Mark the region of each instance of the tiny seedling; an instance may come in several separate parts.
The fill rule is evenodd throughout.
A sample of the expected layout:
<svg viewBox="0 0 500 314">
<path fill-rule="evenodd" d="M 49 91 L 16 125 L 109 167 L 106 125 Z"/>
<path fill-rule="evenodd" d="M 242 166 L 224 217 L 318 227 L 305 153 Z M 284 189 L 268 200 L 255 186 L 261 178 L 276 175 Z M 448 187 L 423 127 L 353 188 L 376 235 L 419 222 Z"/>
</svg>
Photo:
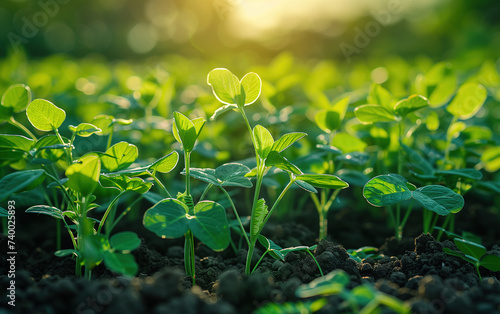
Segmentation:
<svg viewBox="0 0 500 314">
<path fill-rule="evenodd" d="M 480 266 L 484 267 L 494 272 L 500 271 L 500 257 L 495 255 L 487 254 L 486 248 L 480 244 L 461 238 L 457 237 L 453 239 L 455 244 L 459 250 L 459 252 L 448 248 L 443 248 L 443 251 L 447 254 L 459 257 L 464 260 L 474 265 L 477 271 L 479 279 L 482 279 L 481 275 L 479 270 Z"/>
<path fill-rule="evenodd" d="M 252 129 L 243 107 L 253 104 L 259 98 L 262 87 L 262 81 L 256 73 L 248 73 L 240 80 L 227 69 L 218 68 L 213 70 L 208 74 L 207 81 L 212 88 L 213 93 L 218 100 L 225 105 L 216 110 L 212 119 L 227 111 L 234 109 L 240 112 L 247 127 L 255 150 L 256 168 L 249 174 L 256 177 L 255 189 L 251 213 L 249 247 L 246 263 L 245 274 L 249 275 L 251 271 L 251 263 L 256 243 L 263 228 L 285 194 L 294 183 L 309 192 L 317 192 L 314 187 L 337 189 L 345 188 L 349 185 L 336 176 L 321 174 L 305 174 L 296 166 L 280 154 L 280 153 L 307 134 L 298 132 L 285 134 L 275 142 L 269 130 L 261 125 L 257 125 Z M 262 184 L 265 175 L 273 166 L 288 173 L 290 180 L 269 211 L 264 198 L 259 198 Z"/>
<path fill-rule="evenodd" d="M 377 207 L 394 205 L 409 200 L 415 200 L 424 208 L 427 213 L 424 220 L 423 232 L 426 233 L 432 231 L 431 220 L 431 212 L 444 216 L 460 211 L 464 205 L 464 200 L 462 196 L 454 192 L 449 188 L 439 185 L 430 185 L 418 188 L 411 184 L 402 176 L 394 174 L 376 176 L 366 184 L 363 190 L 363 195 L 370 204 Z M 402 221 L 398 214 L 395 218 L 395 233 L 397 239 L 401 239 L 403 228 L 407 221 L 412 208 L 413 207 L 409 207 Z"/>
<path fill-rule="evenodd" d="M 201 201 L 195 204 L 191 195 L 190 180 L 190 155 L 194 148 L 198 137 L 205 123 L 205 119 L 199 118 L 192 120 L 178 112 L 174 112 L 173 135 L 182 146 L 184 154 L 186 181 L 186 192 L 177 194 L 177 199 L 167 198 L 160 201 L 146 211 L 142 222 L 146 228 L 162 238 L 172 238 L 185 237 L 184 260 L 186 275 L 191 277 L 194 285 L 195 281 L 195 273 L 194 236 L 214 251 L 222 251 L 228 247 L 230 240 L 230 233 L 225 210 L 220 204 L 212 201 Z"/>
<path fill-rule="evenodd" d="M 348 249 L 347 252 L 348 253 L 350 258 L 351 258 L 357 262 L 361 263 L 365 259 L 369 258 L 375 260 L 381 259 L 384 255 L 378 253 L 378 249 L 374 247 L 369 246 L 365 246 L 358 249 Z"/>
<path fill-rule="evenodd" d="M 353 313 L 361 313 L 366 314 L 381 310 L 380 306 L 384 306 L 397 313 L 403 314 L 410 313 L 410 307 L 402 301 L 394 297 L 374 289 L 374 287 L 368 284 L 362 284 L 351 289 L 347 289 L 347 285 L 350 281 L 349 276 L 344 270 L 335 270 L 325 276 L 316 279 L 307 284 L 302 285 L 298 287 L 295 293 L 298 297 L 302 298 L 319 297 L 317 296 L 325 297 L 333 295 L 337 295 L 344 299 L 346 304 L 344 306 L 348 306 Z"/>
</svg>

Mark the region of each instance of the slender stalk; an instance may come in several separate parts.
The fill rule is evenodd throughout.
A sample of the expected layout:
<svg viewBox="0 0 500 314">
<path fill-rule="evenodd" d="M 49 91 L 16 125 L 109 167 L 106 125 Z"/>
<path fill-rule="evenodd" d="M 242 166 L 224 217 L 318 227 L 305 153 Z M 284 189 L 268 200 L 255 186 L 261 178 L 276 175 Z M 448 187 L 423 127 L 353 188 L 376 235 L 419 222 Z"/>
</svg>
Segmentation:
<svg viewBox="0 0 500 314">
<path fill-rule="evenodd" d="M 319 242 L 327 237 L 327 230 L 328 220 L 326 216 L 327 215 L 327 211 L 324 211 L 322 210 L 319 215 Z"/>
<path fill-rule="evenodd" d="M 57 128 L 55 128 L 53 129 L 57 137 L 62 145 L 66 145 L 68 143 L 65 143 Z M 72 159 L 71 154 L 68 149 L 69 148 L 64 148 L 64 152 L 65 151 L 67 156 L 68 162 L 70 165 L 73 164 L 73 160 Z"/>
<path fill-rule="evenodd" d="M 186 151 L 184 151 L 185 164 L 186 180 L 186 195 L 190 196 L 190 153 Z"/>
<path fill-rule="evenodd" d="M 7 121 L 14 126 L 19 128 L 20 129 L 34 140 L 36 141 L 37 139 L 35 135 L 30 131 L 24 125 L 20 123 L 12 117 Z"/>
<path fill-rule="evenodd" d="M 142 194 L 137 198 L 122 212 L 118 218 L 114 220 L 112 224 L 109 228 L 109 233 L 113 230 L 120 220 L 128 214 L 135 204 L 136 204 L 145 196 Z"/>
<path fill-rule="evenodd" d="M 108 137 L 106 149 L 107 151 L 111 146 L 114 130 L 114 126 L 112 126 Z"/>
<path fill-rule="evenodd" d="M 261 186 L 262 185 L 263 177 L 262 173 L 259 171 L 257 175 L 257 179 L 252 208 L 250 224 L 250 231 L 251 233 L 254 228 L 255 220 L 255 207 L 257 203 Z M 249 276 L 251 269 L 251 262 L 254 249 L 256 241 L 256 236 L 253 240 L 251 237 L 251 242 L 249 248 L 246 261 L 245 274 Z"/>
<path fill-rule="evenodd" d="M 165 190 L 165 192 L 169 198 L 172 198 L 171 194 L 168 191 L 165 187 L 156 177 L 156 173 L 154 171 L 152 175 L 150 172 L 150 175 L 153 179 L 160 187 L 164 192 Z"/>
<path fill-rule="evenodd" d="M 107 217 L 117 201 L 118 201 L 121 196 L 127 192 L 128 191 L 122 191 L 114 198 L 106 210 L 106 211 L 102 218 L 98 227 L 97 233 L 100 233 L 102 228 L 103 227 Z"/>
<path fill-rule="evenodd" d="M 186 275 L 192 277 L 192 281 L 194 287 L 195 284 L 195 268 L 194 247 L 194 239 L 193 234 L 191 230 L 188 230 L 185 235 L 184 257 L 184 263 L 185 267 Z"/>
<path fill-rule="evenodd" d="M 259 230 L 259 233 L 256 235 L 258 236 L 267 222 L 276 208 L 277 208 L 277 206 L 286 193 L 295 181 L 296 180 L 291 180 L 283 190 L 278 197 L 274 203 L 271 209 L 267 215 L 266 216 Z"/>
<path fill-rule="evenodd" d="M 402 234 L 402 229 L 403 229 L 408 219 L 413 208 L 413 203 L 411 203 L 409 207 L 406 210 L 405 216 L 404 216 L 402 221 L 400 225 L 401 232 Z"/>
<path fill-rule="evenodd" d="M 256 270 L 258 266 L 261 262 L 264 257 L 268 252 L 268 250 L 266 250 L 262 255 L 258 261 L 255 265 L 251 272 L 252 273 Z"/>
<path fill-rule="evenodd" d="M 446 229 L 451 219 L 452 215 L 453 214 L 448 214 L 445 219 L 442 225 L 442 229 Z M 436 241 L 440 241 L 441 238 L 443 233 L 443 230 L 440 230 L 438 233 L 437 238 L 436 236 Z"/>
<path fill-rule="evenodd" d="M 244 228 L 237 211 L 235 206 L 230 196 L 226 190 L 221 186 L 220 187 L 222 191 L 223 191 L 230 203 L 232 207 L 234 213 L 237 219 L 240 226 L 241 231 L 249 247 L 250 245 L 250 241 Z"/>
<path fill-rule="evenodd" d="M 204 199 L 206 195 L 213 185 L 214 184 L 209 183 L 211 184 L 208 184 L 201 196 L 199 200 L 200 201 L 204 200 Z"/>
<path fill-rule="evenodd" d="M 319 264 L 318 262 L 311 251 L 308 249 L 307 248 L 307 252 L 312 258 L 315 262 L 319 270 L 322 277 L 324 276 L 322 269 Z"/>
</svg>

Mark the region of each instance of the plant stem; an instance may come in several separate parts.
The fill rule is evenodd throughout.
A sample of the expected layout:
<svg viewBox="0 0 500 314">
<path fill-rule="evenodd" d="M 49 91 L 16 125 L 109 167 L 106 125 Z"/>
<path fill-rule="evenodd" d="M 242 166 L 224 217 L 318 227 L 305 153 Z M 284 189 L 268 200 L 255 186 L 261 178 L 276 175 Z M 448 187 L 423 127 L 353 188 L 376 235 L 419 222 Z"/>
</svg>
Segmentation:
<svg viewBox="0 0 500 314">
<path fill-rule="evenodd" d="M 322 277 L 324 276 L 322 269 L 319 264 L 315 257 L 314 258 L 314 254 L 308 249 L 307 248 L 307 253 L 312 257 L 316 264 L 319 270 Z"/>
<path fill-rule="evenodd" d="M 202 201 L 205 197 L 206 195 L 213 185 L 214 184 L 209 183 L 202 194 L 199 200 L 200 201 Z"/>
<path fill-rule="evenodd" d="M 251 215 L 250 226 L 250 232 L 251 236 L 250 243 L 251 241 L 249 248 L 246 261 L 245 274 L 248 275 L 250 274 L 251 262 L 252 257 L 257 237 L 253 238 L 252 237 L 252 230 L 254 229 L 255 219 L 255 207 L 257 203 L 263 178 L 261 171 L 258 171 L 257 178 L 256 187 L 255 189 L 253 202 Z"/>
<path fill-rule="evenodd" d="M 295 180 L 292 179 L 282 191 L 274 203 L 271 209 L 266 216 L 261 226 L 257 235 L 258 236 L 269 219 L 279 203 L 289 189 L 295 181 Z"/>
<path fill-rule="evenodd" d="M 264 257 L 268 252 L 268 250 L 266 250 L 262 255 L 258 261 L 255 265 L 251 272 L 252 273 L 256 270 L 258 266 L 261 262 Z"/>
<path fill-rule="evenodd" d="M 447 226 L 451 219 L 452 215 L 453 214 L 448 214 L 445 219 L 442 225 L 442 229 L 446 229 Z M 443 230 L 440 230 L 438 233 L 437 238 L 436 236 L 436 241 L 440 241 L 441 238 L 443 233 Z"/>
<path fill-rule="evenodd" d="M 105 222 L 108 215 L 114 206 L 115 204 L 123 194 L 124 194 L 128 191 L 122 191 L 115 197 L 109 205 L 103 217 L 100 222 L 97 232 L 98 234 L 101 233 L 101 230 L 104 225 L 104 221 Z"/>
<path fill-rule="evenodd" d="M 186 151 L 184 151 L 185 164 L 186 180 L 186 195 L 189 196 L 190 196 L 190 153 Z"/>
<path fill-rule="evenodd" d="M 185 235 L 184 259 L 184 263 L 185 267 L 186 275 L 192 277 L 192 281 L 194 287 L 195 284 L 195 268 L 194 247 L 194 239 L 193 234 L 191 230 L 188 230 Z"/>
<path fill-rule="evenodd" d="M 126 216 L 130 211 L 144 196 L 142 193 L 138 198 L 137 198 L 122 212 L 118 218 L 114 220 L 112 224 L 109 228 L 109 229 L 108 233 L 112 233 L 111 232 L 122 218 Z"/>
<path fill-rule="evenodd" d="M 67 147 L 63 149 L 66 153 L 69 165 L 73 164 L 73 160 L 72 159 L 71 154 Z M 68 143 L 65 143 L 57 128 L 55 128 L 53 129 L 60 142 L 62 145 L 66 145 Z"/>
<path fill-rule="evenodd" d="M 112 126 L 109 134 L 107 143 L 106 150 L 108 150 L 111 146 L 114 130 L 114 126 Z"/>
<path fill-rule="evenodd" d="M 172 198 L 171 195 L 165 187 L 156 177 L 156 173 L 154 171 L 152 175 L 150 172 L 150 175 L 153 179 L 155 182 L 156 183 L 160 186 L 163 191 L 165 191 L 165 192 L 169 198 Z"/>
<path fill-rule="evenodd" d="M 34 140 L 37 141 L 37 139 L 35 135 L 30 131 L 22 124 L 16 120 L 15 121 L 14 117 L 10 117 L 10 118 L 8 121 L 10 124 L 14 126 L 19 128 L 20 129 Z"/>
<path fill-rule="evenodd" d="M 244 228 L 237 211 L 235 206 L 230 196 L 226 190 L 221 186 L 220 187 L 221 189 L 224 193 L 228 199 L 232 207 L 234 214 L 236 217 L 241 229 L 243 235 L 249 247 L 250 245 L 250 241 Z"/>
<path fill-rule="evenodd" d="M 453 137 L 454 136 L 452 136 L 448 138 L 447 139 L 445 151 L 445 154 L 443 163 L 440 168 L 442 169 L 440 170 L 445 170 L 446 166 L 449 162 L 449 157 L 451 144 Z M 454 116 L 448 128 L 447 134 L 447 138 L 448 136 L 448 132 L 450 127 L 458 121 L 458 117 L 456 116 Z"/>
</svg>

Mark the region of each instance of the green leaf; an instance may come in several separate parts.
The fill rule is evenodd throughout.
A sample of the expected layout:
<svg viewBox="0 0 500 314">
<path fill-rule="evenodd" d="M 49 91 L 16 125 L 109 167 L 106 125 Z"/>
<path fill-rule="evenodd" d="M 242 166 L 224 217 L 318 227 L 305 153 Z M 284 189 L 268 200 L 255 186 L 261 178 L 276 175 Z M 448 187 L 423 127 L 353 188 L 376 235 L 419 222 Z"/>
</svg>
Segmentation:
<svg viewBox="0 0 500 314">
<path fill-rule="evenodd" d="M 225 210 L 222 206 L 217 203 L 210 201 L 204 201 L 197 203 L 194 207 L 194 216 L 188 216 L 187 219 L 189 222 L 189 227 L 192 231 L 193 235 L 214 251 L 222 251 L 228 247 L 230 240 L 230 232 Z"/>
<path fill-rule="evenodd" d="M 351 185 L 362 187 L 371 179 L 361 171 L 350 169 L 342 169 L 338 171 L 337 170 L 336 174 L 339 178 Z"/>
<path fill-rule="evenodd" d="M 276 151 L 270 151 L 270 152 L 265 162 L 266 167 L 271 167 L 273 166 L 282 170 L 287 171 L 294 174 L 302 174 L 301 170 L 296 166 L 288 161 L 285 157 L 281 156 L 281 154 Z"/>
<path fill-rule="evenodd" d="M 28 138 L 24 136 L 18 135 L 0 134 L 0 148 L 3 148 L 23 151 L 25 152 L 29 152 L 35 143 L 36 142 L 32 139 Z"/>
<path fill-rule="evenodd" d="M 312 193 L 316 193 L 318 192 L 313 186 L 306 182 L 299 180 L 295 180 L 294 183 L 300 187 L 308 192 Z"/>
<path fill-rule="evenodd" d="M 342 180 L 335 175 L 325 174 L 301 174 L 296 176 L 296 179 L 301 180 L 312 185 L 316 187 L 322 188 L 333 189 L 342 189 L 348 187 L 348 183 Z"/>
<path fill-rule="evenodd" d="M 494 272 L 496 272 L 500 271 L 500 257 L 495 255 L 486 255 L 482 257 L 480 261 L 480 265 Z"/>
<path fill-rule="evenodd" d="M 167 173 L 171 171 L 175 168 L 177 164 L 179 159 L 179 155 L 176 151 L 172 151 L 172 152 L 165 156 L 159 159 L 149 166 L 148 167 L 149 170 L 158 172 L 163 173 Z"/>
<path fill-rule="evenodd" d="M 228 163 L 223 165 L 222 165 L 215 169 L 215 175 L 216 179 L 221 186 L 234 186 L 250 188 L 252 187 L 252 183 L 250 178 L 244 176 L 251 171 L 248 167 L 242 164 L 236 163 Z"/>
<path fill-rule="evenodd" d="M 195 145 L 197 137 L 197 131 L 195 126 L 192 121 L 181 113 L 177 112 L 174 112 L 174 117 L 173 132 L 174 136 L 178 142 L 182 144 L 185 151 L 187 152 L 191 152 Z"/>
<path fill-rule="evenodd" d="M 388 91 L 380 85 L 378 84 L 372 84 L 370 87 L 370 91 L 368 96 L 367 99 L 368 103 L 371 104 L 379 105 L 387 109 L 391 110 L 392 106 L 393 98 L 389 91 Z"/>
<path fill-rule="evenodd" d="M 284 261 L 284 254 L 281 253 L 282 248 L 276 244 L 271 240 L 262 235 L 258 235 L 258 241 L 265 247 L 267 252 L 274 258 L 278 260 Z"/>
<path fill-rule="evenodd" d="M 141 242 L 141 241 L 137 235 L 137 234 L 133 232 L 125 231 L 126 232 L 121 232 L 113 235 L 110 239 L 110 244 L 112 248 L 112 249 L 120 251 L 132 251 L 136 249 L 140 246 Z"/>
<path fill-rule="evenodd" d="M 172 239 L 173 238 L 177 238 L 182 236 L 189 230 L 188 221 L 185 216 L 189 213 L 189 208 L 183 203 L 176 199 L 168 198 L 159 202 L 145 212 L 143 223 L 147 229 L 155 233 L 159 237 Z"/>
<path fill-rule="evenodd" d="M 45 176 L 45 170 L 26 170 L 24 171 L 18 171 L 7 175 L 0 180 L 0 200 L 4 200 L 14 193 L 22 191 L 27 189 L 31 189 L 42 183 Z"/>
<path fill-rule="evenodd" d="M 9 215 L 7 210 L 1 207 L 0 208 L 0 217 L 8 217 Z"/>
<path fill-rule="evenodd" d="M 408 146 L 402 143 L 401 142 L 401 146 L 408 156 L 408 159 L 413 167 L 411 168 L 416 168 L 420 174 L 428 174 L 430 175 L 434 173 L 434 169 L 432 165 L 417 152 Z"/>
<path fill-rule="evenodd" d="M 60 143 L 58 137 L 55 135 L 48 135 L 39 139 L 35 145 L 34 150 L 32 154 L 38 158 L 48 160 L 52 162 L 57 162 L 64 154 L 64 149 L 60 148 L 54 148 Z M 70 141 L 64 138 L 63 138 L 64 141 Z"/>
<path fill-rule="evenodd" d="M 340 269 L 337 269 L 322 277 L 316 279 L 307 284 L 304 284 L 298 287 L 295 292 L 296 296 L 302 298 L 306 298 L 316 296 L 326 296 L 338 294 L 344 291 L 345 287 L 350 281 L 349 275 L 344 271 Z"/>
<path fill-rule="evenodd" d="M 124 275 L 131 276 L 135 276 L 138 270 L 138 266 L 133 255 L 129 254 L 118 253 L 110 252 L 106 252 L 103 255 L 104 262 L 107 268 L 113 271 Z"/>
<path fill-rule="evenodd" d="M 489 171 L 490 172 L 495 172 L 500 169 L 500 146 L 495 146 L 497 147 L 488 147 L 483 153 L 481 157 L 481 161 L 484 165 L 485 170 Z"/>
<path fill-rule="evenodd" d="M 97 154 L 92 153 L 83 156 L 75 163 L 69 166 L 66 171 L 65 174 L 68 179 L 68 181 L 64 184 L 74 191 L 82 193 L 85 196 L 90 195 L 94 191 L 97 186 L 99 178 L 101 167 L 101 162 Z"/>
<path fill-rule="evenodd" d="M 484 103 L 486 99 L 487 95 L 487 91 L 482 85 L 475 83 L 466 83 L 460 87 L 456 95 L 450 104 L 448 106 L 446 110 L 456 117 L 462 120 L 466 120 L 472 117 L 477 113 Z"/>
<path fill-rule="evenodd" d="M 252 228 L 250 231 L 251 241 L 257 237 L 261 230 L 264 226 L 263 225 L 264 220 L 268 213 L 268 208 L 266 204 L 264 199 L 259 199 L 255 205 L 254 211 L 255 211 L 254 215 L 254 219 L 253 223 Z"/>
<path fill-rule="evenodd" d="M 195 128 L 197 136 L 198 137 L 202 130 L 205 124 L 206 120 L 204 118 L 200 117 L 192 120 L 191 121 L 193 124 Z"/>
<path fill-rule="evenodd" d="M 216 186 L 219 186 L 220 184 L 215 175 L 215 170 L 210 168 L 190 168 L 190 173 L 189 171 L 190 176 Z M 185 174 L 185 171 L 183 171 L 182 174 Z"/>
<path fill-rule="evenodd" d="M 430 111 L 425 118 L 425 120 L 426 126 L 429 131 L 435 131 L 439 128 L 440 122 L 438 113 L 435 111 Z"/>
<path fill-rule="evenodd" d="M 1 105 L 6 108 L 12 108 L 13 112 L 16 113 L 24 111 L 30 102 L 31 100 L 31 91 L 29 87 L 25 85 L 21 84 L 17 84 L 9 87 L 5 92 L 2 97 L 1 101 Z"/>
<path fill-rule="evenodd" d="M 245 106 L 254 103 L 259 97 L 261 92 L 262 86 L 262 82 L 260 78 L 256 73 L 250 72 L 245 75 L 240 81 L 245 93 Z"/>
<path fill-rule="evenodd" d="M 152 182 L 147 182 L 142 179 L 137 177 L 131 178 L 127 176 L 123 175 L 107 175 L 101 174 L 99 178 L 100 185 L 106 188 L 115 188 L 121 191 L 134 191 L 138 193 L 143 194 L 149 191 L 152 186 Z"/>
<path fill-rule="evenodd" d="M 366 104 L 368 105 L 363 105 L 356 107 L 355 112 L 354 110 L 356 116 L 361 123 L 368 124 L 378 122 L 387 122 L 396 121 L 396 116 L 390 110 L 378 105 Z"/>
<path fill-rule="evenodd" d="M 394 108 L 394 112 L 399 116 L 404 117 L 408 115 L 408 114 L 412 112 L 428 106 L 428 101 L 425 97 L 418 95 L 414 95 L 402 100 L 395 104 Z"/>
<path fill-rule="evenodd" d="M 450 139 L 456 138 L 459 136 L 462 131 L 466 129 L 466 124 L 463 122 L 459 121 L 450 125 L 450 126 L 447 131 L 447 140 L 450 141 L 452 140 Z"/>
<path fill-rule="evenodd" d="M 358 138 L 350 134 L 341 132 L 342 133 L 337 133 L 335 137 L 333 138 L 332 145 L 337 148 L 341 151 L 345 153 L 357 152 L 361 152 L 364 151 L 367 146 L 367 144 Z"/>
<path fill-rule="evenodd" d="M 37 129 L 41 131 L 51 131 L 60 127 L 64 121 L 66 117 L 66 113 L 63 109 L 59 108 L 49 101 L 42 99 L 34 99 L 28 106 L 26 110 L 27 115 L 28 119 L 33 126 Z"/>
<path fill-rule="evenodd" d="M 273 144 L 271 150 L 274 151 L 281 152 L 308 134 L 300 132 L 294 132 L 292 133 L 288 133 L 284 135 L 276 141 Z"/>
<path fill-rule="evenodd" d="M 223 103 L 229 105 L 236 105 L 239 107 L 249 105 L 256 101 L 260 95 L 262 87 L 262 83 L 260 77 L 254 73 L 249 73 L 244 76 L 240 82 L 238 78 L 228 70 L 223 68 L 218 68 L 211 71 L 208 75 L 207 82 L 212 88 L 213 93 L 218 100 Z"/>
<path fill-rule="evenodd" d="M 428 98 L 430 107 L 434 108 L 438 108 L 448 102 L 448 101 L 452 96 L 455 91 L 457 80 L 454 75 L 449 75 L 451 76 L 444 77 L 438 84 L 434 86 L 432 91 Z"/>
<path fill-rule="evenodd" d="M 31 206 L 24 212 L 29 213 L 43 214 L 59 219 L 63 219 L 63 215 L 61 210 L 57 208 L 50 206 L 42 205 L 39 205 L 35 206 Z"/>
<path fill-rule="evenodd" d="M 79 252 L 73 249 L 62 249 L 64 250 L 59 250 L 54 253 L 55 256 L 59 257 L 63 257 L 71 255 L 75 255 L 79 256 L 80 255 Z"/>
<path fill-rule="evenodd" d="M 231 110 L 239 108 L 236 106 L 238 105 L 230 104 L 232 105 L 227 104 L 227 105 L 222 106 L 217 109 L 216 110 L 210 118 L 211 121 L 215 120 L 218 117 L 224 113 Z"/>
<path fill-rule="evenodd" d="M 273 137 L 272 136 L 270 132 L 264 127 L 260 125 L 256 125 L 253 130 L 253 133 L 255 141 L 255 147 L 257 151 L 257 153 L 263 161 L 264 160 L 265 160 L 269 154 L 274 143 Z"/>
<path fill-rule="evenodd" d="M 319 128 L 325 132 L 330 133 L 340 128 L 341 122 L 341 118 L 339 113 L 333 110 L 329 109 L 325 109 L 320 111 L 315 115 L 315 120 L 316 124 Z"/>
<path fill-rule="evenodd" d="M 472 256 L 473 257 L 478 260 L 479 260 L 485 255 L 487 251 L 485 247 L 481 245 L 464 239 L 458 238 L 454 238 L 453 240 L 455 244 L 459 249 L 460 251 L 466 255 Z"/>
<path fill-rule="evenodd" d="M 412 192 L 408 188 L 406 184 L 407 182 L 405 178 L 399 175 L 393 174 L 386 175 L 381 175 L 375 177 L 366 183 L 363 190 L 363 195 L 370 204 L 377 207 L 386 206 L 390 206 L 411 198 Z"/>
<path fill-rule="evenodd" d="M 107 115 L 98 115 L 92 119 L 91 124 L 95 126 L 101 130 L 102 131 L 95 133 L 98 135 L 106 135 L 110 133 L 113 128 L 113 124 L 115 123 L 115 120 L 113 116 Z"/>
<path fill-rule="evenodd" d="M 285 257 L 288 253 L 293 252 L 306 252 L 311 250 L 310 247 L 306 246 L 294 246 L 296 247 L 292 247 L 281 249 L 280 253 L 281 252 Z"/>
<path fill-rule="evenodd" d="M 464 200 L 462 196 L 454 192 L 450 189 L 446 187 L 438 185 L 430 185 L 428 186 L 422 187 L 412 192 L 413 198 L 417 200 L 423 207 L 436 213 L 440 215 L 447 215 L 450 213 L 457 213 L 463 208 L 464 204 Z"/>
<path fill-rule="evenodd" d="M 137 159 L 138 155 L 138 150 L 136 146 L 123 141 L 116 144 L 111 147 L 101 156 L 101 160 L 103 165 L 107 170 L 111 172 L 120 170 L 124 169 L 128 167 Z"/>
<path fill-rule="evenodd" d="M 71 126 L 68 128 L 78 136 L 83 137 L 88 137 L 95 133 L 103 132 L 102 131 L 102 130 L 94 125 L 93 125 L 89 123 L 81 123 L 77 127 Z"/>
<path fill-rule="evenodd" d="M 482 175 L 483 176 L 481 172 L 475 169 L 471 168 L 466 168 L 462 169 L 446 170 L 440 171 L 436 171 L 435 174 L 438 175 L 449 176 L 453 176 L 461 178 L 465 178 L 475 180 L 477 181 L 482 179 Z"/>
</svg>

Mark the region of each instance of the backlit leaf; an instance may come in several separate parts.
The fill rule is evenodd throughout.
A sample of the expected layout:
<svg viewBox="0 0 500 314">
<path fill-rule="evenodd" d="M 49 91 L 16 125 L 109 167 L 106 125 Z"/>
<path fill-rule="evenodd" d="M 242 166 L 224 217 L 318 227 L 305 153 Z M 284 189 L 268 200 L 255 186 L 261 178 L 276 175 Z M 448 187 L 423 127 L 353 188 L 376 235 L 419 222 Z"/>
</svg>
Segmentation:
<svg viewBox="0 0 500 314">
<path fill-rule="evenodd" d="M 25 85 L 21 84 L 17 84 L 9 87 L 5 92 L 2 97 L 1 101 L 1 105 L 6 108 L 10 108 L 15 113 L 21 112 L 25 110 L 31 101 L 31 91 L 29 87 Z"/>
<path fill-rule="evenodd" d="M 456 95 L 450 104 L 448 106 L 446 110 L 456 117 L 462 120 L 466 120 L 474 116 L 479 110 L 482 106 L 487 96 L 487 91 L 482 85 L 475 83 L 466 83 L 460 87 Z"/>
<path fill-rule="evenodd" d="M 145 212 L 143 223 L 146 228 L 154 233 L 158 236 L 164 238 L 177 238 L 182 236 L 189 230 L 188 221 L 185 216 L 189 211 L 188 207 L 180 201 L 176 199 L 168 198 L 159 202 Z"/>
<path fill-rule="evenodd" d="M 366 183 L 363 190 L 363 195 L 370 204 L 377 207 L 384 206 L 390 206 L 411 198 L 412 192 L 408 188 L 406 184 L 407 181 L 401 176 L 394 174 L 390 174 L 388 175 L 382 175 L 375 177 Z"/>
<path fill-rule="evenodd" d="M 428 100 L 422 96 L 418 95 L 414 95 L 402 100 L 395 104 L 394 108 L 394 112 L 398 115 L 402 117 L 404 117 L 410 113 L 412 112 L 428 106 Z"/>
<path fill-rule="evenodd" d="M 27 209 L 26 210 L 27 213 L 31 213 L 42 214 L 50 216 L 59 219 L 63 219 L 63 215 L 61 210 L 57 208 L 50 206 L 42 205 L 38 205 L 36 206 L 32 206 Z"/>
<path fill-rule="evenodd" d="M 59 108 L 49 101 L 42 99 L 34 99 L 28 106 L 26 110 L 27 116 L 31 124 L 37 129 L 41 131 L 51 131 L 60 127 L 64 121 L 66 117 L 66 113 L 63 109 Z"/>
<path fill-rule="evenodd" d="M 108 149 L 105 154 L 101 156 L 101 160 L 104 167 L 110 172 L 117 171 L 124 169 L 128 167 L 137 159 L 138 155 L 138 150 L 136 146 L 132 144 L 125 142 L 119 142 Z"/>
<path fill-rule="evenodd" d="M 197 136 L 197 131 L 195 126 L 191 120 L 181 113 L 177 112 L 174 112 L 174 121 L 173 130 L 174 136 L 178 142 L 182 144 L 185 151 L 190 152 L 192 151 L 196 142 Z"/>
<path fill-rule="evenodd" d="M 254 211 L 255 211 L 254 215 L 254 219 L 253 223 L 252 228 L 250 231 L 250 237 L 252 242 L 257 236 L 263 227 L 263 224 L 264 220 L 268 213 L 268 208 L 266 204 L 264 199 L 259 199 L 255 205 Z"/>
<path fill-rule="evenodd" d="M 316 187 L 322 188 L 335 189 L 340 189 L 348 187 L 348 183 L 342 180 L 335 175 L 325 174 L 302 174 L 296 176 L 296 179 L 301 180 L 312 185 Z"/>
<path fill-rule="evenodd" d="M 85 196 L 90 195 L 94 191 L 97 186 L 99 178 L 101 167 L 101 162 L 99 158 L 96 154 L 91 153 L 83 156 L 76 162 L 68 167 L 65 173 L 68 181 L 64 184 L 73 190 L 81 193 Z"/>
<path fill-rule="evenodd" d="M 45 171 L 40 169 L 41 170 L 32 170 L 18 171 L 7 175 L 3 177 L 0 181 L 0 200 L 3 200 L 8 197 L 14 193 L 22 191 L 29 188 L 35 188 L 34 184 L 41 184 L 45 176 Z"/>
<path fill-rule="evenodd" d="M 294 143 L 302 138 L 307 135 L 306 133 L 298 132 L 294 132 L 292 133 L 288 133 L 284 135 L 273 143 L 271 150 L 274 151 L 281 152 L 290 146 Z"/>
<path fill-rule="evenodd" d="M 355 108 L 355 114 L 359 121 L 365 124 L 368 124 L 378 122 L 389 122 L 397 120 L 395 116 L 390 110 L 378 105 L 366 104 L 368 105 L 362 105 Z"/>
<path fill-rule="evenodd" d="M 257 152 L 261 159 L 266 159 L 269 154 L 274 143 L 273 137 L 272 136 L 270 132 L 264 127 L 260 125 L 256 125 L 253 130 L 254 140 L 255 138 L 255 144 Z"/>
</svg>

